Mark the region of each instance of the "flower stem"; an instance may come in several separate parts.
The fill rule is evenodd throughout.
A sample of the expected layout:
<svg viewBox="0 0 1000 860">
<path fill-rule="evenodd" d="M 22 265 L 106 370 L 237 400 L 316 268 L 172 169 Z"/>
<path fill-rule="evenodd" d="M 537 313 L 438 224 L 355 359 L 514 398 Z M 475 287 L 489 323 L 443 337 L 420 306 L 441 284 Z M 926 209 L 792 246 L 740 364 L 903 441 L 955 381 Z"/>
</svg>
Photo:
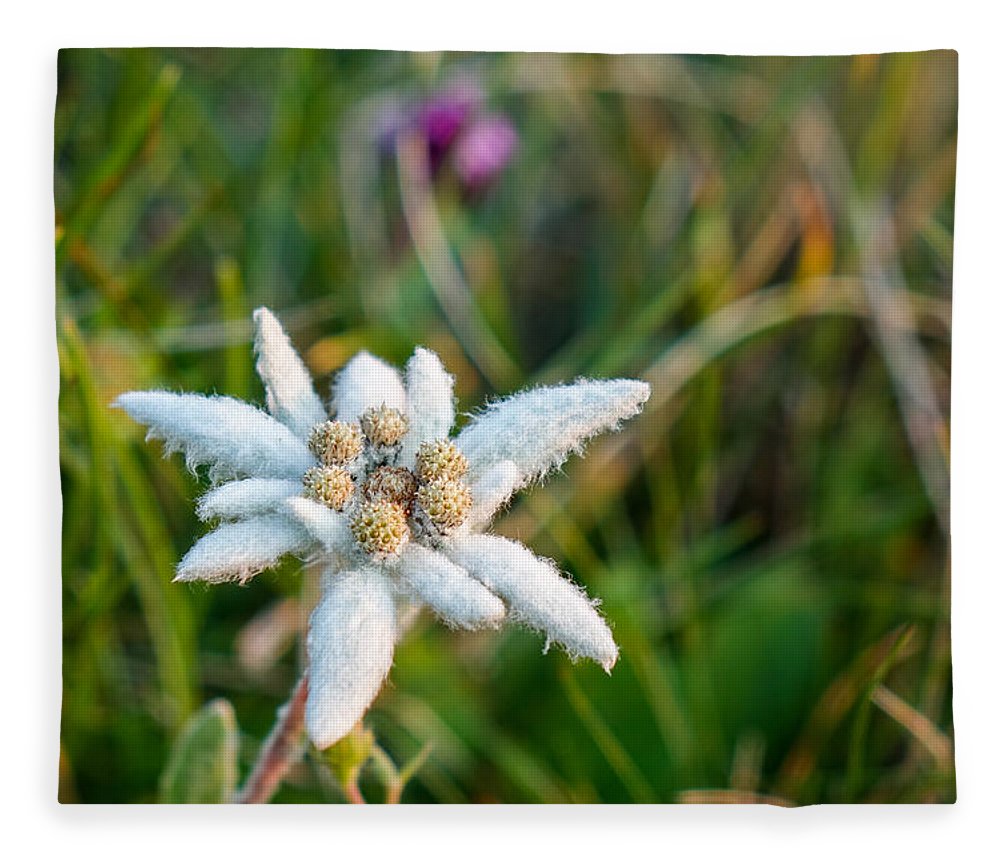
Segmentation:
<svg viewBox="0 0 1000 860">
<path fill-rule="evenodd" d="M 363 796 L 358 785 L 356 777 L 346 782 L 343 787 L 346 798 L 352 804 L 358 804 L 365 805 L 366 801 Z"/>
<path fill-rule="evenodd" d="M 308 677 L 304 675 L 299 681 L 290 699 L 278 712 L 277 719 L 245 784 L 234 797 L 235 803 L 267 803 L 274 794 L 290 769 L 301 757 L 303 750 L 302 736 L 308 685 Z"/>
</svg>

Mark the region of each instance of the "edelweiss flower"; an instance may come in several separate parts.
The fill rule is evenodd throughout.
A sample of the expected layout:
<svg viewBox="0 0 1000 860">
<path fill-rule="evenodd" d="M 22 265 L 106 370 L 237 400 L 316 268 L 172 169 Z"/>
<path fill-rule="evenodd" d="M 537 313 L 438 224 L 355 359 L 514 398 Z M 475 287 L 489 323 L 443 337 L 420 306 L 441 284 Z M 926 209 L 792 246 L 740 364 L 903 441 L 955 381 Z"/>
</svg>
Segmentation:
<svg viewBox="0 0 1000 860">
<path fill-rule="evenodd" d="M 518 542 L 482 533 L 496 512 L 520 489 L 562 463 L 590 437 L 638 413 L 650 393 L 647 383 L 629 380 L 588 381 L 527 391 L 488 406 L 451 441 L 454 413 L 452 381 L 433 352 L 418 347 L 401 376 L 393 367 L 362 351 L 336 377 L 329 416 L 303 364 L 274 316 L 266 308 L 255 311 L 257 368 L 265 388 L 268 413 L 231 398 L 155 391 L 125 393 L 113 404 L 150 429 L 146 437 L 163 439 L 168 453 L 182 450 L 191 469 L 206 464 L 215 487 L 200 498 L 196 509 L 201 519 L 224 521 L 192 546 L 178 566 L 176 581 L 246 581 L 287 554 L 320 556 L 324 568 L 322 595 L 309 621 L 307 731 L 318 748 L 329 746 L 349 732 L 375 698 L 389 670 L 406 606 L 426 604 L 448 625 L 469 629 L 499 625 L 506 617 L 536 629 L 572 656 L 594 659 L 610 672 L 618 651 L 608 627 L 582 589 Z"/>
</svg>

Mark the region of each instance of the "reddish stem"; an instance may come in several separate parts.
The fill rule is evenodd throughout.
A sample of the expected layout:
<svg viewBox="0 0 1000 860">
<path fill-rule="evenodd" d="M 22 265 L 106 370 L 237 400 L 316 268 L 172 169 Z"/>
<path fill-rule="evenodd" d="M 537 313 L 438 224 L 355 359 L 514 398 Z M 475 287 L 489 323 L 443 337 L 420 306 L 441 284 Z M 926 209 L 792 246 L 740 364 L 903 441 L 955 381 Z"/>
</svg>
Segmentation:
<svg viewBox="0 0 1000 860">
<path fill-rule="evenodd" d="M 344 786 L 344 792 L 349 803 L 354 804 L 367 804 L 360 790 L 355 777 L 349 781 Z"/>
<path fill-rule="evenodd" d="M 278 712 L 276 724 L 265 741 L 260 754 L 249 777 L 243 787 L 235 796 L 234 802 L 251 804 L 268 802 L 277 790 L 287 773 L 299 760 L 303 751 L 302 735 L 308 686 L 307 676 L 303 675 L 289 700 Z"/>
</svg>

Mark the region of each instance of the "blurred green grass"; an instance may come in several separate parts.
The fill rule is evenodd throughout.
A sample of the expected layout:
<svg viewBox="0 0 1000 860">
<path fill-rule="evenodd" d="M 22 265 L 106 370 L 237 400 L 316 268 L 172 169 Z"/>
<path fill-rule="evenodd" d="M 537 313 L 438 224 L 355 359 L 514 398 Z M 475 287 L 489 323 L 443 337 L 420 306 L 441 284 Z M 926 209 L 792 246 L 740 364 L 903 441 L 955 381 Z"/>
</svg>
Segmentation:
<svg viewBox="0 0 1000 860">
<path fill-rule="evenodd" d="M 263 399 L 252 365 L 250 311 L 263 304 L 279 313 L 321 384 L 359 347 L 401 364 L 417 343 L 435 348 L 455 374 L 463 411 L 517 387 L 587 374 L 646 376 L 655 394 L 643 417 L 512 507 L 497 529 L 556 559 L 602 603 L 623 652 L 613 675 L 548 654 L 529 631 L 458 635 L 423 618 L 398 649 L 393 675 L 367 721 L 398 763 L 433 744 L 404 801 L 540 802 L 777 799 L 787 803 L 953 801 L 946 462 L 957 59 L 951 52 L 827 58 L 426 55 L 382 51 L 62 50 L 55 124 L 56 257 L 63 495 L 64 680 L 60 798 L 70 803 L 151 801 L 183 721 L 207 700 L 228 698 L 242 730 L 242 774 L 298 676 L 297 626 L 314 585 L 293 561 L 241 588 L 170 585 L 173 564 L 201 532 L 190 503 L 203 485 L 106 405 L 124 389 L 163 387 Z M 384 160 L 364 141 L 375 111 L 388 97 L 427 94 L 457 72 L 474 75 L 520 133 L 519 153 L 487 192 L 468 195 L 447 169 L 435 178 L 432 202 L 441 232 L 412 232 L 420 191 L 406 165 Z M 310 759 L 279 793 L 279 802 L 335 798 Z M 442 268 L 441 241 L 456 266 Z M 379 794 L 368 770 L 362 787 Z"/>
</svg>

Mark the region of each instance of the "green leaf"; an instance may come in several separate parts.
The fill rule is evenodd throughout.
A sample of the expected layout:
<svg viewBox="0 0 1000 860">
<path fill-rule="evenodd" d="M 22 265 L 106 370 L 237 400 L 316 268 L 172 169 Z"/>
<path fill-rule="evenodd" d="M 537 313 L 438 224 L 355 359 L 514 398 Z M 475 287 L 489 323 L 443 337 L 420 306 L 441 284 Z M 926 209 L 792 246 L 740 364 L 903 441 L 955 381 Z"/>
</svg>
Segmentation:
<svg viewBox="0 0 1000 860">
<path fill-rule="evenodd" d="M 359 722 L 351 732 L 335 744 L 322 752 L 323 758 L 342 786 L 354 783 L 360 770 L 370 757 L 375 743 L 374 734 Z"/>
<path fill-rule="evenodd" d="M 689 654 L 684 666 L 686 681 L 700 707 L 716 714 L 728 748 L 748 732 L 761 732 L 769 748 L 779 748 L 802 722 L 818 689 L 823 636 L 827 617 L 822 595 L 801 569 L 780 567 L 751 576 L 728 594 L 715 613 L 705 620 L 704 639 L 695 653 Z M 708 713 L 702 713 L 703 728 L 708 722 Z"/>
<path fill-rule="evenodd" d="M 175 742 L 169 761 L 160 781 L 160 802 L 165 803 L 227 803 L 236 788 L 239 735 L 233 708 L 227 700 L 216 699 L 206 705 L 189 719 Z"/>
</svg>

